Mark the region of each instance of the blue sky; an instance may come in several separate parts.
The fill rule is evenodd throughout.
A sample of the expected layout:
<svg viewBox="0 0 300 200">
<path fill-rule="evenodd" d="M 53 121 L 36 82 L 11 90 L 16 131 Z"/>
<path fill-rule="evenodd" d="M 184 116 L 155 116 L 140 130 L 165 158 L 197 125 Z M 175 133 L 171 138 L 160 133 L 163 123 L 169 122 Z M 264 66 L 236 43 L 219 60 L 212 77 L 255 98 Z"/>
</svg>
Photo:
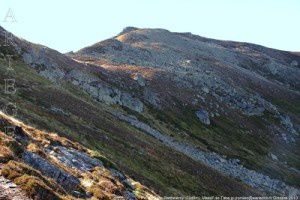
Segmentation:
<svg viewBox="0 0 300 200">
<path fill-rule="evenodd" d="M 46 1 L 36 0 L 0 0 L 0 25 L 12 32 L 18 36 L 33 42 L 42 44 L 55 49 L 61 52 L 74 51 L 97 42 L 111 37 L 117 34 L 126 26 L 134 26 L 142 28 L 164 28 L 171 31 L 182 32 L 191 32 L 194 34 L 217 39 L 249 42 L 283 50 L 296 51 L 300 51 L 300 0 L 104 0 L 50 0 Z M 10 7 L 14 13 L 17 23 L 2 22 Z"/>
</svg>

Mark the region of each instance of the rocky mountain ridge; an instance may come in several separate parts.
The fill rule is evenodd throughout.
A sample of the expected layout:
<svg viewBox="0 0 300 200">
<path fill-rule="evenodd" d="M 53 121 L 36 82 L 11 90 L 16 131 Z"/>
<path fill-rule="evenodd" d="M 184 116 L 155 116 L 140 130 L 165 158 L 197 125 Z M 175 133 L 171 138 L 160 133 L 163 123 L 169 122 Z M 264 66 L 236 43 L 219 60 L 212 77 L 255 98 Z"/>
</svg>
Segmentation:
<svg viewBox="0 0 300 200">
<path fill-rule="evenodd" d="M 296 150 L 299 139 L 299 93 L 300 57 L 293 53 L 280 51 L 252 44 L 214 40 L 186 33 L 174 33 L 160 29 L 141 29 L 129 27 L 114 37 L 78 51 L 64 55 L 54 50 L 13 37 L 10 48 L 1 48 L 3 62 L 8 54 L 14 54 L 13 60 L 19 68 L 17 85 L 21 85 L 16 97 L 1 97 L 1 102 L 16 100 L 22 105 L 21 118 L 44 129 L 53 130 L 71 139 L 104 151 L 116 162 L 122 157 L 127 159 L 117 163 L 120 167 L 163 195 L 199 195 L 203 194 L 256 195 L 269 194 L 299 196 L 299 155 Z M 207 183 L 207 178 L 201 171 L 211 171 L 210 180 L 220 179 L 230 181 L 229 186 L 224 186 L 223 181 Z M 74 156 L 74 152 L 61 147 L 60 152 L 70 157 Z M 24 157 L 29 163 L 37 157 L 25 153 Z M 171 159 L 179 159 L 181 163 L 168 161 L 167 157 Z M 203 187 L 203 182 L 214 185 L 209 188 Z M 158 174 L 149 174 L 153 169 Z M 3 73 L 1 77 L 11 76 Z M 226 189 L 233 186 L 234 191 Z M 76 132 L 80 132 L 81 136 L 77 137 Z M 174 178 L 180 172 L 180 178 Z M 28 110 L 31 105 L 35 110 Z M 48 95 L 43 92 L 47 88 Z M 170 171 L 170 165 L 175 169 Z M 173 179 L 173 184 L 167 180 Z M 48 154 L 52 151 L 45 149 Z M 73 165 L 66 160 L 66 164 Z"/>
</svg>

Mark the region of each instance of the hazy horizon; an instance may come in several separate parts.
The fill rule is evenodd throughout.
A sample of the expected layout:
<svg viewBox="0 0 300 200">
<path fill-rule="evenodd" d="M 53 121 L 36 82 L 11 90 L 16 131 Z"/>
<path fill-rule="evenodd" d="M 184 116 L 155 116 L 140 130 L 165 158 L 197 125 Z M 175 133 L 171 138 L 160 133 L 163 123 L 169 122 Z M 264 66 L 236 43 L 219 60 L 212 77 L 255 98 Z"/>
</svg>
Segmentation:
<svg viewBox="0 0 300 200">
<path fill-rule="evenodd" d="M 168 0 L 162 1 L 155 0 L 151 1 L 141 0 L 117 1 L 94 1 L 96 0 L 74 2 L 68 1 L 61 2 L 56 0 L 49 2 L 40 2 L 36 0 L 22 1 L 14 0 L 0 0 L 0 16 L 1 26 L 14 34 L 31 42 L 38 43 L 49 47 L 64 53 L 70 51 L 76 51 L 82 48 L 112 37 L 116 35 L 126 27 L 131 26 L 141 28 L 159 28 L 166 29 L 173 32 L 188 32 L 205 37 L 222 40 L 227 40 L 252 43 L 286 51 L 300 51 L 300 41 L 299 43 L 300 28 L 297 21 L 300 17 L 300 2 L 295 0 L 284 1 L 276 0 L 259 1 L 257 0 L 240 2 L 235 0 L 223 1 L 218 0 L 208 1 L 199 1 L 195 0 L 185 1 L 172 1 Z M 6 16 L 9 9 L 11 9 L 17 21 L 16 23 L 4 22 Z"/>
</svg>

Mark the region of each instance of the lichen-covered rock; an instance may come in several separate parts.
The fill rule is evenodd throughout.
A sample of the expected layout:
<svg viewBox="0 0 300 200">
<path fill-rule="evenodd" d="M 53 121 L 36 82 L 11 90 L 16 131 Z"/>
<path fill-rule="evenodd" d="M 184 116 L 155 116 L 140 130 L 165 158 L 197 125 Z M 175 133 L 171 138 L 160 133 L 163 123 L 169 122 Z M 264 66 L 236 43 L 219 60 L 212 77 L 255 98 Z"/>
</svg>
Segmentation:
<svg viewBox="0 0 300 200">
<path fill-rule="evenodd" d="M 61 69 L 57 63 L 56 60 L 48 56 L 47 55 L 48 49 L 45 47 L 36 46 L 32 46 L 32 48 L 27 49 L 27 51 L 22 54 L 23 59 L 25 63 L 33 67 L 37 70 L 40 75 L 54 82 L 59 80 L 63 78 L 65 74 L 64 70 Z"/>
<path fill-rule="evenodd" d="M 63 109 L 52 106 L 50 109 L 51 112 L 58 115 L 66 116 L 70 116 L 70 114 L 63 110 Z"/>
<path fill-rule="evenodd" d="M 134 73 L 132 76 L 133 80 L 137 81 L 138 84 L 143 87 L 146 85 L 145 79 L 142 74 L 138 73 Z"/>
<path fill-rule="evenodd" d="M 157 93 L 153 92 L 150 88 L 145 88 L 143 91 L 144 99 L 149 103 L 155 107 L 158 108 L 162 107 L 160 105 L 160 101 Z"/>
<path fill-rule="evenodd" d="M 287 115 L 282 114 L 278 116 L 281 123 L 289 133 L 292 134 L 296 135 L 297 133 L 297 131 L 296 131 L 292 122 L 289 116 Z M 289 136 L 292 137 L 291 135 Z"/>
<path fill-rule="evenodd" d="M 55 146 L 55 150 L 47 149 L 47 151 L 50 156 L 55 158 L 59 160 L 60 162 L 69 167 L 77 169 L 81 171 L 89 171 L 93 169 L 94 167 L 99 166 L 103 166 L 103 165 L 99 160 L 91 158 L 90 156 L 83 152 L 80 152 L 74 149 L 68 149 L 64 147 L 60 146 Z"/>
<path fill-rule="evenodd" d="M 120 90 L 102 82 L 101 80 L 94 76 L 80 72 L 80 71 L 75 70 L 70 72 L 67 76 L 71 81 L 74 85 L 76 85 L 80 87 L 95 99 L 101 102 L 103 102 L 109 105 L 114 104 L 119 104 L 119 105 L 127 107 L 133 110 L 138 112 L 142 112 L 144 108 L 143 109 L 144 106 L 142 102 L 137 98 L 132 97 L 132 95 L 126 92 Z"/>
<path fill-rule="evenodd" d="M 79 179 L 72 175 L 66 172 L 52 164 L 50 162 L 38 155 L 27 151 L 24 151 L 22 155 L 22 160 L 27 164 L 39 171 L 44 175 L 49 177 L 52 178 L 65 189 L 70 192 L 72 192 L 79 188 L 80 184 L 80 183 Z"/>
<path fill-rule="evenodd" d="M 64 71 L 59 68 L 47 68 L 44 70 L 39 72 L 40 75 L 54 82 L 63 78 L 65 74 Z"/>
<path fill-rule="evenodd" d="M 196 111 L 196 113 L 195 113 L 198 119 L 203 123 L 207 125 L 210 125 L 209 113 L 205 110 L 203 109 L 199 109 L 201 110 Z"/>
</svg>

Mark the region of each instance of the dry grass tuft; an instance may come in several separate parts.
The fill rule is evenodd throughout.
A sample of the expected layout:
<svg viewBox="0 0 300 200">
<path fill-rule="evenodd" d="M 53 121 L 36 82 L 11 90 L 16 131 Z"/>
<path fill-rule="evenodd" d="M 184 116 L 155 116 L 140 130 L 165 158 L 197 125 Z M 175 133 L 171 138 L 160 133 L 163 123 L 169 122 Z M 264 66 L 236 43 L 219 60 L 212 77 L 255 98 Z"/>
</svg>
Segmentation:
<svg viewBox="0 0 300 200">
<path fill-rule="evenodd" d="M 7 147 L 7 145 L 12 139 L 5 135 L 4 133 L 0 132 L 0 162 L 4 163 L 9 161 L 9 160 L 13 159 L 13 153 L 9 147 Z"/>
<path fill-rule="evenodd" d="M 93 186 L 88 189 L 93 195 L 95 197 L 98 199 L 105 200 L 110 200 L 114 198 L 109 194 L 103 191 L 103 189 L 96 185 L 94 186 Z"/>
<path fill-rule="evenodd" d="M 46 199 L 57 200 L 61 199 L 56 193 L 43 182 L 41 180 L 34 176 L 32 176 L 25 174 L 25 175 L 18 177 L 13 181 L 23 189 L 29 197 L 36 199 Z"/>
<path fill-rule="evenodd" d="M 4 165 L 1 171 L 1 174 L 6 178 L 10 180 L 11 180 L 18 185 L 25 191 L 27 195 L 33 198 L 42 199 L 59 199 L 59 194 L 65 195 L 67 193 L 58 185 L 57 185 L 55 181 L 44 177 L 42 174 L 29 166 L 25 164 L 14 161 L 10 161 Z"/>
<path fill-rule="evenodd" d="M 8 147 L 4 146 L 1 145 L 0 148 L 0 163 L 4 163 L 9 161 L 9 160 L 13 159 L 13 153 Z"/>
<path fill-rule="evenodd" d="M 36 144 L 34 143 L 30 143 L 27 147 L 27 151 L 29 151 L 33 153 L 37 154 L 44 158 L 48 157 L 47 156 L 44 151 L 43 151 L 41 147 L 40 147 Z"/>
</svg>

